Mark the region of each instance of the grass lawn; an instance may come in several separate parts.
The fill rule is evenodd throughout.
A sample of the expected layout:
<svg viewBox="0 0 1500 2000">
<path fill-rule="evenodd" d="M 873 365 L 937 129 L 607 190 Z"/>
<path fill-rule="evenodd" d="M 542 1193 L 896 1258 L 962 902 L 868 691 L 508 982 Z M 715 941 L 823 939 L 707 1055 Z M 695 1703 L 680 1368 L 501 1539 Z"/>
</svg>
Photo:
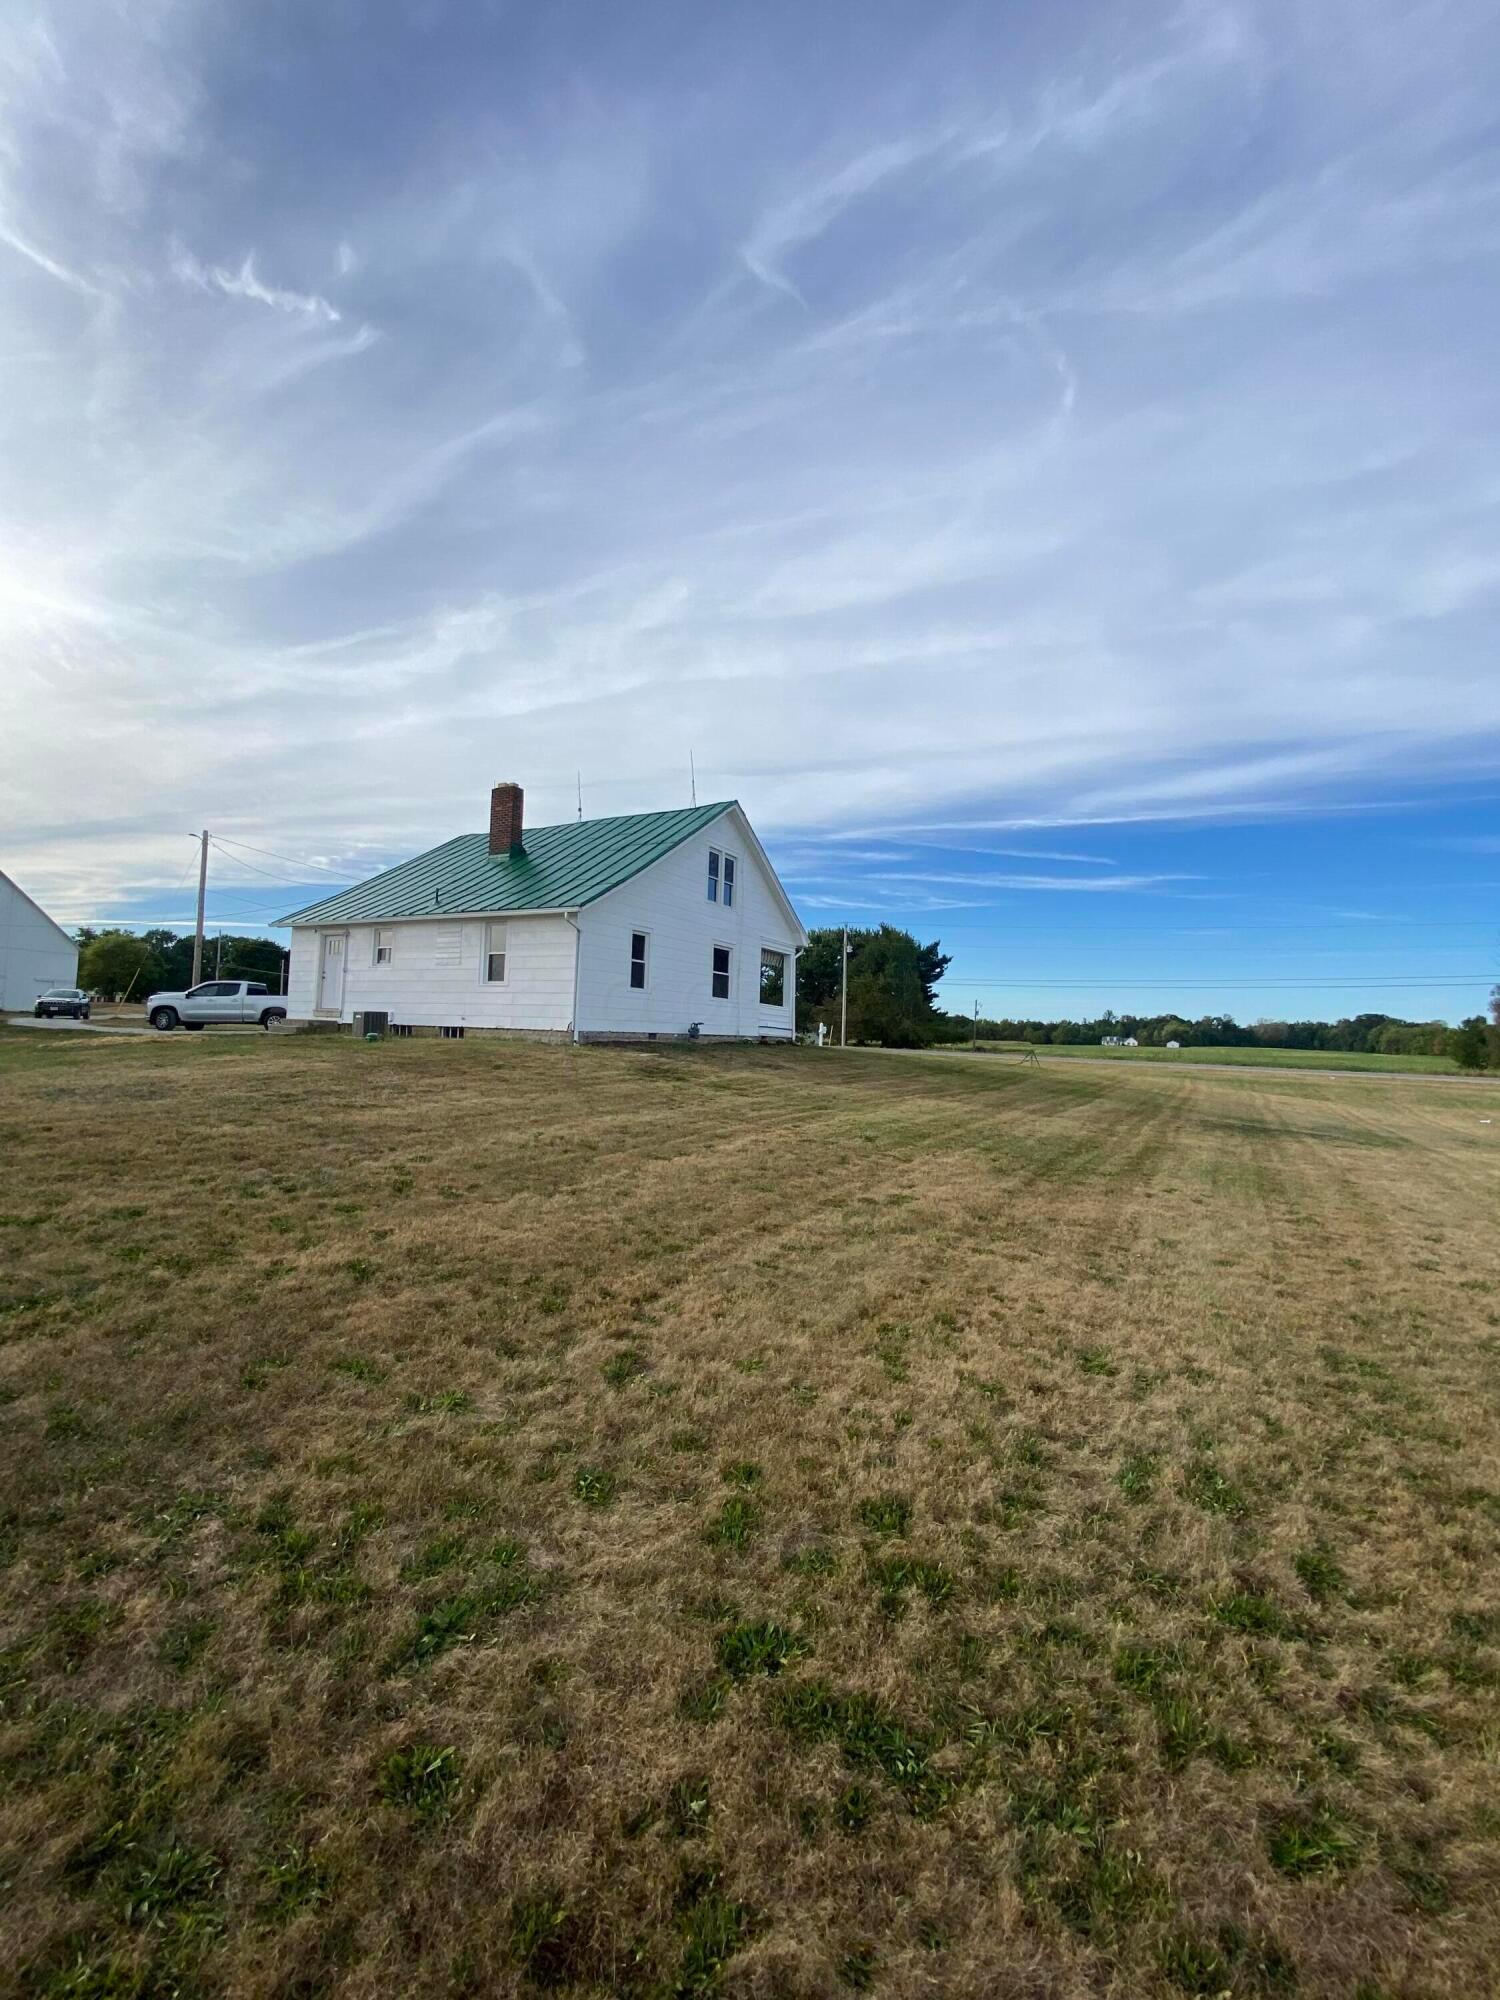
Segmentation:
<svg viewBox="0 0 1500 2000">
<path fill-rule="evenodd" d="M 1088 1044 L 1046 1044 L 1036 1046 L 1040 1060 L 1057 1057 L 1112 1061 L 1130 1064 L 1188 1064 L 1359 1071 L 1394 1074 L 1464 1075 L 1459 1065 L 1447 1057 L 1426 1055 L 1398 1056 L 1372 1053 L 1278 1049 L 1266 1047 L 1205 1046 L 1187 1045 L 1178 1050 L 1155 1047 L 1127 1048 Z M 980 1041 L 980 1049 L 1008 1053 L 1023 1053 L 1032 1045 L 1022 1042 Z"/>
<path fill-rule="evenodd" d="M 141 1042 L 14 1033 L 0 1040 L 0 1874 L 12 1991 L 51 1996 L 758 1996 L 1483 1995 L 1500 1974 L 1500 1088 L 1397 1085 L 800 1050 L 603 1049 L 212 1036 Z"/>
</svg>

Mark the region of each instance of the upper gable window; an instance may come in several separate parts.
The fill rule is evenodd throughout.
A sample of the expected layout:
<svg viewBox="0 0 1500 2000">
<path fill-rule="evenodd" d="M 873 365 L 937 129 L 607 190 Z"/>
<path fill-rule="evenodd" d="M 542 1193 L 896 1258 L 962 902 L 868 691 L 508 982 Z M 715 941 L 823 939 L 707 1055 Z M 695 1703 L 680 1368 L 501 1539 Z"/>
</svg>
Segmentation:
<svg viewBox="0 0 1500 2000">
<path fill-rule="evenodd" d="M 707 899 L 712 902 L 719 901 L 721 866 L 721 855 L 719 850 L 711 847 L 708 853 Z"/>
<path fill-rule="evenodd" d="M 639 932 L 632 932 L 629 977 L 630 988 L 644 991 L 647 985 L 648 934 Z"/>
<path fill-rule="evenodd" d="M 736 872 L 736 861 L 733 855 L 724 853 L 722 865 L 722 901 L 725 907 L 732 906 L 734 899 Z"/>
</svg>

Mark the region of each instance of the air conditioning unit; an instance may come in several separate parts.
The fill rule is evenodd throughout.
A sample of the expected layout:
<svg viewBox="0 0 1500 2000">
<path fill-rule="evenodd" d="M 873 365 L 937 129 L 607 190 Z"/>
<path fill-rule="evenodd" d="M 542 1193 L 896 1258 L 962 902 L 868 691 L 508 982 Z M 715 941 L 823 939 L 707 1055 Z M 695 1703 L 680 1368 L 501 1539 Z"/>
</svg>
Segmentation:
<svg viewBox="0 0 1500 2000">
<path fill-rule="evenodd" d="M 382 1038 L 387 1034 L 390 1024 L 390 1016 L 388 1011 L 378 1011 L 368 1010 L 363 1012 L 357 1012 L 354 1017 L 354 1024 L 356 1035 L 362 1038 L 377 1037 Z"/>
</svg>

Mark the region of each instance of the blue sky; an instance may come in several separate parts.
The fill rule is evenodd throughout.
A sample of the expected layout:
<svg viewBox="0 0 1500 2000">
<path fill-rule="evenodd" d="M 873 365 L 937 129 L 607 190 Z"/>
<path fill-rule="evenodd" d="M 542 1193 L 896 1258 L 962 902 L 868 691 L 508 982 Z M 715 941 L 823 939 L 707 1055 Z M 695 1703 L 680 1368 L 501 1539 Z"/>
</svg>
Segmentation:
<svg viewBox="0 0 1500 2000">
<path fill-rule="evenodd" d="M 248 924 L 483 820 L 489 784 L 519 778 L 534 820 L 598 813 L 685 802 L 691 752 L 701 795 L 743 799 L 810 921 L 890 917 L 954 947 L 952 1002 L 1044 1014 L 1167 1004 L 1254 1014 L 1472 1011 L 1500 962 L 1500 482 L 1498 17 L 1484 4 L 930 6 L 305 4 L 9 3 L 0 37 L 0 863 L 62 918 L 191 918 L 192 829 L 216 829 L 211 917 Z"/>
</svg>

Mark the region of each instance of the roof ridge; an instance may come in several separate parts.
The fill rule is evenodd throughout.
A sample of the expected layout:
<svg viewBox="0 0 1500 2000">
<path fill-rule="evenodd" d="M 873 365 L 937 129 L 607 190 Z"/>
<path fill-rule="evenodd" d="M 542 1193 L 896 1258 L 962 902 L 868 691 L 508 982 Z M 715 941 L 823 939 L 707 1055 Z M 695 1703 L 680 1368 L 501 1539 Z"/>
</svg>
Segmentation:
<svg viewBox="0 0 1500 2000">
<path fill-rule="evenodd" d="M 697 814 L 726 809 L 738 803 L 734 798 L 681 808 L 665 808 L 631 813 L 594 815 L 582 820 L 577 819 L 522 828 L 524 834 L 573 830 L 577 828 L 621 823 L 625 821 L 651 819 L 660 820 L 678 815 Z M 480 829 L 481 834 L 487 836 L 485 829 Z"/>
<path fill-rule="evenodd" d="M 527 846 L 517 853 L 491 854 L 486 830 L 460 834 L 290 913 L 280 922 L 337 924 L 440 915 L 518 914 L 581 908 L 650 867 L 694 833 L 739 804 L 735 799 L 701 805 L 556 823 L 529 829 Z"/>
</svg>

